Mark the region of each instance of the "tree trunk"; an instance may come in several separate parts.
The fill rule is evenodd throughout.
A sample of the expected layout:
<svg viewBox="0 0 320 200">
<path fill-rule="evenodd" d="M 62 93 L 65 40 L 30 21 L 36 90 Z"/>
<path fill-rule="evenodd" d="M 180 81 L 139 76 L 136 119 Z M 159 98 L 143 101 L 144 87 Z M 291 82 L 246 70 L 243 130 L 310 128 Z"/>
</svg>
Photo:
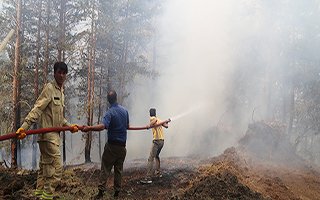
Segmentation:
<svg viewBox="0 0 320 200">
<path fill-rule="evenodd" d="M 110 91 L 112 88 L 113 87 L 112 82 L 111 76 L 113 75 L 111 73 L 112 69 L 113 57 L 111 52 L 113 51 L 114 44 L 111 40 L 110 49 L 110 53 L 107 53 L 107 73 L 105 79 L 106 77 L 106 81 L 107 91 Z M 104 143 L 106 143 L 108 138 L 107 134 L 105 134 L 104 141 Z M 108 107 L 107 105 L 106 108 Z"/>
<path fill-rule="evenodd" d="M 91 65 L 91 56 L 90 43 L 89 46 L 89 55 L 88 62 L 87 83 L 87 92 L 88 96 L 87 103 L 87 125 L 89 126 L 93 125 L 90 123 L 92 122 L 91 117 L 92 102 L 91 101 L 92 90 L 91 83 L 92 85 L 91 77 L 92 79 L 91 72 L 92 74 Z M 92 133 L 92 131 L 90 131 L 86 134 L 85 149 L 85 161 L 86 163 L 91 162 L 91 155 L 90 157 L 91 151 Z"/>
<path fill-rule="evenodd" d="M 123 68 L 123 70 L 120 75 L 119 73 L 120 79 L 120 89 L 118 97 L 118 101 L 120 105 L 121 104 L 125 101 L 124 100 L 128 95 L 128 94 L 125 89 L 126 83 L 126 73 L 127 75 L 126 71 L 125 73 L 127 60 L 128 50 L 128 42 L 127 38 L 124 38 L 124 42 L 122 52 L 121 64 Z"/>
<path fill-rule="evenodd" d="M 21 35 L 21 28 L 22 22 L 21 18 L 22 4 L 22 0 L 16 0 L 16 31 L 15 53 L 14 62 L 13 83 L 13 132 L 19 128 L 20 124 L 20 103 L 19 105 L 20 97 L 19 92 L 20 84 L 20 57 Z M 16 168 L 17 166 L 17 155 L 18 151 L 17 150 L 18 142 L 16 138 L 13 138 L 11 142 L 11 167 Z"/>
<path fill-rule="evenodd" d="M 60 30 L 59 32 L 58 49 L 58 61 L 64 61 L 65 59 L 65 54 L 64 50 L 65 44 L 65 30 L 66 28 L 65 19 L 66 9 L 65 11 L 66 4 L 66 0 L 61 0 L 60 3 L 59 21 Z"/>
<path fill-rule="evenodd" d="M 39 94 L 39 72 L 40 54 L 41 40 L 40 36 L 41 30 L 42 12 L 42 0 L 39 0 L 38 9 L 37 9 L 39 13 L 38 14 L 38 18 L 37 43 L 36 49 L 37 49 L 36 53 L 35 70 L 34 84 L 35 92 L 34 90 L 35 96 L 35 102 Z M 32 140 L 32 169 L 36 169 L 36 159 L 37 145 L 36 147 L 37 141 L 37 136 L 35 135 L 33 135 Z M 37 128 L 36 124 L 35 127 L 36 128 Z"/>
<path fill-rule="evenodd" d="M 87 114 L 87 123 L 89 126 L 93 125 L 93 120 L 94 100 L 94 89 L 95 69 L 94 63 L 95 61 L 95 48 L 96 44 L 95 43 L 96 37 L 95 10 L 95 4 L 94 0 L 92 2 L 92 11 L 91 18 L 92 22 L 91 25 L 91 29 L 89 45 L 88 72 L 87 77 L 88 75 L 88 102 L 87 109 L 88 107 Z M 91 162 L 91 158 L 90 153 L 91 155 L 92 137 L 92 133 L 91 131 L 87 133 L 85 147 L 85 161 L 86 163 Z"/>
<path fill-rule="evenodd" d="M 295 106 L 294 89 L 294 85 L 292 82 L 291 85 L 290 91 L 289 98 L 290 96 L 289 104 L 290 102 L 289 107 L 289 117 L 287 132 L 288 135 L 291 134 L 293 125 L 294 114 L 295 112 L 294 113 Z"/>
<path fill-rule="evenodd" d="M 15 31 L 16 30 L 12 29 L 10 31 L 5 38 L 0 44 L 0 52 L 3 51 L 6 47 L 6 46 L 13 35 L 14 35 Z"/>
<path fill-rule="evenodd" d="M 98 122 L 96 123 L 100 124 L 100 121 L 102 113 L 102 77 L 100 77 L 99 82 L 99 93 L 98 110 L 98 114 L 97 119 L 98 117 Z M 98 137 L 99 157 L 101 161 L 102 155 L 101 138 L 101 132 L 100 130 L 98 134 Z M 100 75 L 102 76 L 103 71 L 102 68 L 104 67 L 100 66 Z"/>
<path fill-rule="evenodd" d="M 126 33 L 125 35 L 124 33 L 123 40 L 123 45 L 121 58 L 120 65 L 122 66 L 123 70 L 119 75 L 120 77 L 120 92 L 119 90 L 120 95 L 118 95 L 118 101 L 121 105 L 123 102 L 125 97 L 129 96 L 128 95 L 126 92 L 125 88 L 126 82 L 126 75 L 127 73 L 125 72 L 126 68 L 126 66 L 128 55 L 128 50 L 129 40 Z M 124 18 L 126 19 L 128 18 L 127 11 Z M 128 2 L 126 9 L 127 10 L 129 10 L 129 4 Z M 124 31 L 127 32 L 129 31 Z"/>
<path fill-rule="evenodd" d="M 90 52 L 90 48 L 89 50 L 89 59 L 88 64 L 87 81 L 87 93 L 88 97 L 87 102 L 87 125 L 90 126 L 91 126 L 91 88 L 91 66 L 90 57 L 91 59 Z M 91 162 L 90 153 L 91 149 L 92 133 L 90 130 L 87 134 L 86 132 L 85 151 L 85 161 L 86 163 Z"/>
<path fill-rule="evenodd" d="M 47 0 L 46 17 L 45 34 L 45 45 L 44 68 L 44 84 L 48 83 L 47 82 L 48 71 L 49 63 L 49 33 L 50 25 L 51 7 L 51 0 Z"/>
<path fill-rule="evenodd" d="M 65 22 L 66 8 L 66 0 L 61 0 L 60 3 L 59 21 L 60 33 L 59 31 L 58 49 L 58 61 L 65 61 L 65 34 L 66 26 Z M 65 131 L 62 132 L 62 136 L 63 150 L 62 148 L 63 154 L 63 161 L 64 167 L 66 164 L 66 156 L 65 135 Z"/>
</svg>

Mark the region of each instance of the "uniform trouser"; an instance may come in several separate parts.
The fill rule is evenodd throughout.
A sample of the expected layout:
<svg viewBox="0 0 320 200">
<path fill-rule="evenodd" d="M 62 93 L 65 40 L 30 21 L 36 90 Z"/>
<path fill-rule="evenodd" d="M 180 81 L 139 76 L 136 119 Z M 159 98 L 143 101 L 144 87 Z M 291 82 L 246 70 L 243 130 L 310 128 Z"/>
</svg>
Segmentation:
<svg viewBox="0 0 320 200">
<path fill-rule="evenodd" d="M 153 140 L 153 143 L 148 160 L 148 167 L 147 176 L 150 177 L 154 173 L 153 169 L 153 165 L 154 159 L 156 162 L 155 170 L 160 170 L 160 159 L 159 155 L 162 149 L 164 144 L 164 140 Z"/>
<path fill-rule="evenodd" d="M 55 187 L 58 185 L 61 180 L 63 167 L 62 167 L 60 150 L 59 146 L 50 142 L 43 141 L 39 141 L 39 147 L 41 155 L 40 156 L 39 169 L 38 173 L 36 190 L 41 190 L 47 193 L 51 194 L 55 191 Z"/>
<path fill-rule="evenodd" d="M 113 166 L 114 168 L 114 190 L 116 191 L 120 191 L 121 189 L 121 181 L 122 177 L 123 165 L 126 155 L 126 148 L 123 146 L 110 144 L 106 143 L 102 157 L 101 168 L 101 172 L 99 189 L 105 191 L 107 188 L 107 181 L 112 169 Z"/>
</svg>

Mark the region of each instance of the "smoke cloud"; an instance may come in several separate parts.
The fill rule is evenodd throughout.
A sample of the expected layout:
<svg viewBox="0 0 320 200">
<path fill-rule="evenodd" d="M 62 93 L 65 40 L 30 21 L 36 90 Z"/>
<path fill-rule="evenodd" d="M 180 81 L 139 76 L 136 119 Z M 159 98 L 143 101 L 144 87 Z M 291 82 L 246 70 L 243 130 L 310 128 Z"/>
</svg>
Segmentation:
<svg viewBox="0 0 320 200">
<path fill-rule="evenodd" d="M 234 67 L 232 53 L 234 49 L 233 45 L 236 40 L 232 31 L 232 26 L 237 24 L 233 20 L 232 15 L 234 7 L 231 5 L 231 1 L 225 1 L 221 4 L 216 1 L 190 1 L 176 0 L 174 1 L 168 1 L 164 6 L 164 12 L 162 17 L 160 17 L 159 39 L 158 43 L 160 47 L 157 52 L 160 59 L 156 69 L 161 74 L 158 78 L 149 82 L 146 88 L 142 87 L 137 89 L 137 93 L 132 95 L 133 99 L 132 118 L 145 119 L 143 123 L 148 123 L 148 110 L 151 106 L 157 108 L 157 115 L 162 119 L 172 118 L 169 128 L 165 130 L 165 146 L 162 154 L 168 156 L 181 156 L 201 153 L 204 149 L 201 148 L 203 142 L 211 143 L 217 137 L 210 130 L 216 126 L 221 116 L 225 110 L 224 100 L 227 84 L 230 74 Z M 150 130 L 147 136 L 143 135 L 136 139 L 136 134 L 129 139 L 129 148 L 131 144 L 136 149 L 140 149 L 135 144 L 140 144 L 137 140 L 143 141 L 147 146 L 147 155 L 152 138 Z M 206 149 L 206 155 L 216 153 L 217 147 L 209 145 L 211 149 Z M 218 143 L 231 142 L 233 141 L 227 138 L 231 136 L 225 136 L 225 139 Z"/>
<path fill-rule="evenodd" d="M 152 80 L 137 78 L 134 91 L 130 96 L 131 108 L 130 106 L 131 124 L 147 124 L 149 120 L 148 108 L 153 107 L 157 108 L 157 115 L 162 119 L 172 118 L 173 120 L 165 130 L 165 145 L 161 156 L 186 156 L 190 155 L 213 156 L 222 152 L 225 148 L 235 145 L 239 138 L 244 135 L 248 124 L 253 120 L 265 119 L 268 110 L 266 93 L 275 86 L 266 84 L 266 80 L 274 79 L 281 80 L 281 76 L 288 71 L 284 66 L 290 67 L 290 59 L 286 56 L 299 36 L 293 29 L 301 16 L 305 14 L 303 2 L 296 4 L 285 1 L 269 1 L 265 2 L 250 0 L 227 0 L 223 1 L 201 0 L 169 0 L 164 5 L 162 14 L 159 18 L 159 24 L 156 56 L 158 64 L 153 68 L 160 73 L 159 77 Z M 152 134 L 150 130 L 138 132 L 129 132 L 128 149 L 128 159 L 135 158 L 147 157 L 151 146 Z M 239 100 L 237 94 L 243 95 L 246 100 Z M 273 93 L 273 98 L 278 98 L 280 94 Z M 283 90 L 287 89 L 284 83 Z M 308 8 L 313 7 L 309 3 Z"/>
</svg>

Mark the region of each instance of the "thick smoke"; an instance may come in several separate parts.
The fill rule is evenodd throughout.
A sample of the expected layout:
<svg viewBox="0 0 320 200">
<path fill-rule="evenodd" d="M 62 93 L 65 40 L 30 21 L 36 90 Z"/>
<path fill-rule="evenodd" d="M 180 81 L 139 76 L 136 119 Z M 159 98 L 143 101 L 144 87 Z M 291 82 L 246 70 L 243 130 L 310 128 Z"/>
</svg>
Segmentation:
<svg viewBox="0 0 320 200">
<path fill-rule="evenodd" d="M 169 117 L 173 119 L 169 129 L 165 130 L 166 136 L 163 154 L 167 156 L 180 156 L 194 154 L 200 154 L 204 149 L 207 156 L 217 152 L 218 146 L 211 146 L 219 143 L 223 146 L 230 145 L 234 142 L 231 135 L 224 136 L 221 141 L 212 141 L 217 139 L 217 135 L 212 131 L 217 125 L 223 114 L 226 110 L 225 100 L 230 73 L 234 68 L 233 47 L 236 40 L 235 35 L 231 28 L 237 23 L 232 21 L 234 16 L 232 16 L 234 7 L 229 0 L 222 3 L 216 3 L 219 1 L 188 1 L 176 0 L 174 1 L 168 1 L 164 8 L 164 12 L 160 20 L 161 25 L 159 31 L 160 39 L 158 42 L 159 46 L 158 55 L 160 59 L 158 64 L 155 70 L 160 72 L 159 78 L 148 83 L 146 88 L 142 88 L 139 94 L 139 89 L 136 95 L 144 98 L 138 98 L 134 97 L 134 105 L 132 110 L 133 118 L 145 118 L 144 124 L 148 122 L 148 111 L 149 107 L 153 106 L 157 108 L 159 117 L 165 119 Z M 151 146 L 151 136 L 135 139 L 133 135 L 129 140 L 129 144 L 138 148 L 135 142 L 142 141 L 147 141 L 147 146 Z M 147 148 L 143 145 L 144 152 Z M 148 135 L 152 135 L 149 131 Z"/>
<path fill-rule="evenodd" d="M 248 124 L 254 120 L 281 118 L 273 109 L 281 105 L 270 105 L 270 102 L 280 103 L 285 100 L 280 96 L 290 88 L 285 79 L 293 64 L 289 53 L 294 51 L 294 47 L 301 36 L 297 27 L 301 27 L 301 22 L 305 23 L 308 15 L 307 10 L 314 7 L 311 3 L 280 1 L 229 0 L 222 1 L 202 0 L 169 0 L 163 6 L 163 12 L 159 18 L 159 24 L 156 56 L 157 63 L 154 69 L 160 73 L 159 77 L 150 81 L 142 78 L 137 80 L 134 91 L 130 96 L 132 104 L 130 109 L 131 117 L 131 124 L 148 124 L 148 108 L 155 107 L 158 111 L 158 116 L 162 119 L 172 118 L 169 129 L 165 129 L 165 145 L 162 156 L 180 156 L 193 155 L 212 156 L 235 144 L 245 133 Z M 152 140 L 151 131 L 129 132 L 128 149 L 128 158 L 134 158 L 147 157 Z M 275 87 L 279 90 L 270 93 Z"/>
</svg>

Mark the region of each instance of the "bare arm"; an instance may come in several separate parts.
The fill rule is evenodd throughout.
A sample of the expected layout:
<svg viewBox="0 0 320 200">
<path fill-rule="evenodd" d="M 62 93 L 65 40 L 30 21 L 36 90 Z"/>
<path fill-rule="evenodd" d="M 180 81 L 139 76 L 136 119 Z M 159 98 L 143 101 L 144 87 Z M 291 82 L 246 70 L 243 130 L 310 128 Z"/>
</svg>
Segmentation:
<svg viewBox="0 0 320 200">
<path fill-rule="evenodd" d="M 88 126 L 84 126 L 83 131 L 82 129 L 83 132 L 94 131 L 101 131 L 107 128 L 103 125 L 105 124 L 98 124 L 100 125 Z"/>
</svg>

